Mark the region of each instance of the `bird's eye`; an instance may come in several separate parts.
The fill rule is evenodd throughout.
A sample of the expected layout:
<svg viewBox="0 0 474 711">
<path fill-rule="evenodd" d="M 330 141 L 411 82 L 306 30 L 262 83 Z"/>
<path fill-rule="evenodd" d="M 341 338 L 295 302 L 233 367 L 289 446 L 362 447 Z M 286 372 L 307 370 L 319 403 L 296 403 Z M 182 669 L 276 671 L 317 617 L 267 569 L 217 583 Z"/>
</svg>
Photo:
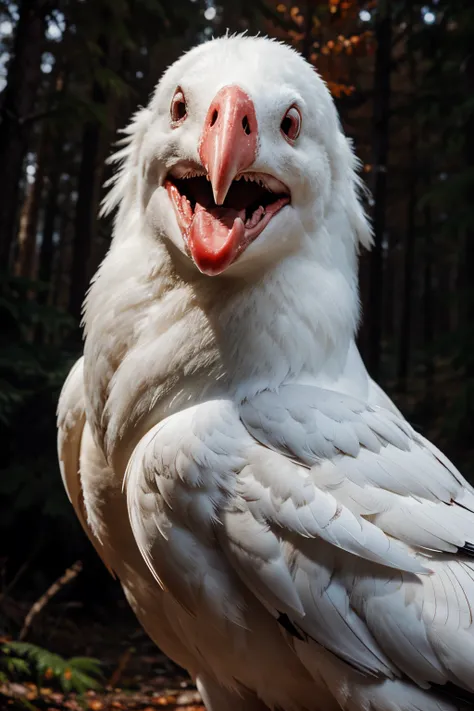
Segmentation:
<svg viewBox="0 0 474 711">
<path fill-rule="evenodd" d="M 176 90 L 171 103 L 170 111 L 172 124 L 174 127 L 182 123 L 185 119 L 187 115 L 187 109 L 184 94 L 179 86 Z"/>
<path fill-rule="evenodd" d="M 287 111 L 281 123 L 280 129 L 283 136 L 290 144 L 293 144 L 299 136 L 301 128 L 301 114 L 297 107 L 293 105 Z"/>
</svg>

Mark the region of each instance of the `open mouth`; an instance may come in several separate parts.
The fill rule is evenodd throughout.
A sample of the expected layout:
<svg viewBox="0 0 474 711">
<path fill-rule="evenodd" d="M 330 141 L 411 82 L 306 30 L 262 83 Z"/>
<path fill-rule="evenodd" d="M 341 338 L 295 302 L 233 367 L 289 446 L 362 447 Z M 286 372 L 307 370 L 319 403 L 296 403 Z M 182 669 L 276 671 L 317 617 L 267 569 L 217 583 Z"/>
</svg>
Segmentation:
<svg viewBox="0 0 474 711">
<path fill-rule="evenodd" d="M 164 186 L 173 204 L 179 225 L 188 249 L 200 270 L 210 274 L 220 273 L 241 254 L 247 246 L 257 238 L 276 214 L 290 202 L 289 190 L 278 179 L 266 174 L 245 172 L 237 176 L 231 184 L 222 205 L 217 205 L 214 199 L 211 183 L 206 173 L 199 167 L 175 166 L 165 179 Z"/>
</svg>

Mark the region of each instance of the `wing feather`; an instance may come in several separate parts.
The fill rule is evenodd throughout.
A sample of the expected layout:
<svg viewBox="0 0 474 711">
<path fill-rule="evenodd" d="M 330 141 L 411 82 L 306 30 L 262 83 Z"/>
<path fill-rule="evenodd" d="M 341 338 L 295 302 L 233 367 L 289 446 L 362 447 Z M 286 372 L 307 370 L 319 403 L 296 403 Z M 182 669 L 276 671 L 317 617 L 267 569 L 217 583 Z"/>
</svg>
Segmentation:
<svg viewBox="0 0 474 711">
<path fill-rule="evenodd" d="M 82 527 L 110 573 L 115 577 L 105 557 L 103 547 L 92 531 L 88 523 L 80 474 L 81 447 L 86 424 L 83 372 L 84 360 L 82 356 L 73 366 L 65 382 L 60 395 L 57 411 L 58 447 L 58 456 L 61 475 L 66 492 Z"/>
<path fill-rule="evenodd" d="M 265 392 L 243 402 L 239 411 L 230 399 L 207 402 L 170 416 L 143 438 L 132 455 L 126 477 L 128 508 L 133 531 L 143 556 L 155 576 L 188 611 L 197 616 L 204 610 L 222 625 L 230 621 L 245 628 L 248 592 L 277 620 L 286 620 L 282 633 L 291 636 L 294 649 L 311 674 L 322 647 L 365 676 L 394 680 L 402 674 L 424 688 L 449 681 L 471 690 L 472 682 L 462 656 L 473 640 L 474 564 L 458 554 L 462 546 L 474 541 L 474 517 L 469 509 L 471 490 L 454 468 L 394 413 L 374 408 L 342 395 L 311 387 L 283 386 L 278 393 Z M 462 649 L 456 641 L 456 632 L 466 636 Z"/>
</svg>

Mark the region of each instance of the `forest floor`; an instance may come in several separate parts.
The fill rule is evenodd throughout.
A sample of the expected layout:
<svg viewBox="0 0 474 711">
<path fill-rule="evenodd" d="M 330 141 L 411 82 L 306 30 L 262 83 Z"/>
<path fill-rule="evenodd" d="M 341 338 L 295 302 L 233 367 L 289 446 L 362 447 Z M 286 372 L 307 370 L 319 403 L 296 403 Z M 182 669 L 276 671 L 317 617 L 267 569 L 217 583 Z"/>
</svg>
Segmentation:
<svg viewBox="0 0 474 711">
<path fill-rule="evenodd" d="M 104 678 L 103 688 L 98 691 L 91 690 L 82 695 L 73 693 L 65 694 L 45 680 L 39 685 L 18 680 L 0 685 L 0 710 L 60 711 L 154 711 L 161 709 L 180 711 L 204 711 L 199 695 L 185 671 L 173 664 L 147 637 L 124 601 L 120 601 L 104 608 L 86 612 L 82 604 L 72 602 L 48 606 L 29 632 L 27 640 L 67 658 L 78 655 L 98 658 L 101 662 Z M 10 601 L 9 617 L 22 617 L 25 611 L 24 606 Z"/>
</svg>

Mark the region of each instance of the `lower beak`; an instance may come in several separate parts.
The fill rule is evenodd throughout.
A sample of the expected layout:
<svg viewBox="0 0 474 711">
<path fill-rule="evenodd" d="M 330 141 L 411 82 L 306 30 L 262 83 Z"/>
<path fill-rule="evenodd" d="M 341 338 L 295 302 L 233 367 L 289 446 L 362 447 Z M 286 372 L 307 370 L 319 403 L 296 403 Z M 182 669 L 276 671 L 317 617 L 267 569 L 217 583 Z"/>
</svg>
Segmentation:
<svg viewBox="0 0 474 711">
<path fill-rule="evenodd" d="M 223 205 L 230 186 L 236 175 L 252 166 L 256 158 L 258 133 L 255 108 L 249 96 L 239 86 L 228 86 L 220 90 L 209 107 L 199 145 L 199 154 L 210 180 L 216 206 Z M 197 204 L 194 217 L 188 236 L 188 246 L 194 260 L 200 271 L 209 275 L 215 275 L 224 271 L 235 259 L 244 247 L 245 230 L 244 221 L 233 211 L 218 207 L 204 210 Z"/>
</svg>

